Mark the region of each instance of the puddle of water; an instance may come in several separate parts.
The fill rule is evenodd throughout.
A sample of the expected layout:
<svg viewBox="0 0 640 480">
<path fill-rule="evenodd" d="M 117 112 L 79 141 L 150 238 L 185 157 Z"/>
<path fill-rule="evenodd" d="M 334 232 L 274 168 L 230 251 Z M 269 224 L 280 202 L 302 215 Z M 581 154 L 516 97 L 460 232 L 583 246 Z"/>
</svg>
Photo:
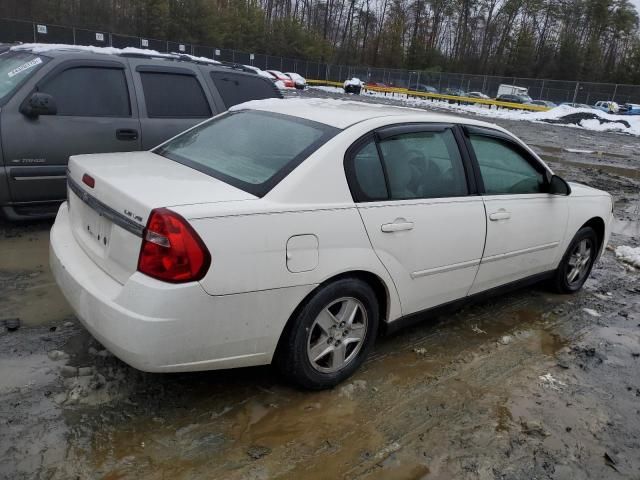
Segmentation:
<svg viewBox="0 0 640 480">
<path fill-rule="evenodd" d="M 49 245 L 49 231 L 45 227 L 16 236 L 0 236 L 0 284 L 4 292 L 0 299 L 0 317 L 5 318 L 19 317 L 23 325 L 33 326 L 59 322 L 71 314 L 71 310 L 58 288 L 48 267 Z"/>
</svg>

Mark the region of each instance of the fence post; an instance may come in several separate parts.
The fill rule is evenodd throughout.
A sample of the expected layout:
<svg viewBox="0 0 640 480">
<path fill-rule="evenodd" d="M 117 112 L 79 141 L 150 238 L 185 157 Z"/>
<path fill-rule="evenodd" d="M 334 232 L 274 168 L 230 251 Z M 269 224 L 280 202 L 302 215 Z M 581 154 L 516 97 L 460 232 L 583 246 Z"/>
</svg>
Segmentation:
<svg viewBox="0 0 640 480">
<path fill-rule="evenodd" d="M 545 81 L 543 78 L 542 82 L 540 94 L 540 99 L 544 99 L 544 89 Z"/>
<path fill-rule="evenodd" d="M 578 92 L 579 86 L 579 82 L 576 82 L 576 84 L 573 97 L 572 103 L 576 103 L 576 100 Z"/>
<path fill-rule="evenodd" d="M 420 82 L 420 77 L 421 73 L 422 72 L 418 71 L 416 83 L 416 90 L 418 90 L 418 86 Z"/>
<path fill-rule="evenodd" d="M 235 50 L 232 50 L 232 63 L 235 63 Z"/>
<path fill-rule="evenodd" d="M 617 91 L 618 84 L 615 84 L 614 89 L 613 96 L 612 94 L 611 101 L 615 101 L 615 98 Z"/>
<path fill-rule="evenodd" d="M 280 71 L 284 70 L 283 69 L 283 57 L 280 57 L 281 61 L 280 64 L 281 62 Z"/>
<path fill-rule="evenodd" d="M 309 62 L 307 59 L 306 63 L 305 72 L 305 78 L 308 78 L 309 72 Z"/>
</svg>

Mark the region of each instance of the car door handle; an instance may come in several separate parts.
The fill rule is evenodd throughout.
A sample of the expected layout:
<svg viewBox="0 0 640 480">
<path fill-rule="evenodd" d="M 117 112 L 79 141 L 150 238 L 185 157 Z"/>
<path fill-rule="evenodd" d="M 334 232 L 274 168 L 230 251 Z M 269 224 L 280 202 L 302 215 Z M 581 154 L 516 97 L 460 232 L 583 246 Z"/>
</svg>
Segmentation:
<svg viewBox="0 0 640 480">
<path fill-rule="evenodd" d="M 498 211 L 490 214 L 489 216 L 490 220 L 494 221 L 505 220 L 510 218 L 511 216 L 510 212 L 508 212 L 504 210 L 500 210 Z"/>
<path fill-rule="evenodd" d="M 387 233 L 412 230 L 414 227 L 414 223 L 407 221 L 404 219 L 396 219 L 393 223 L 389 223 L 381 225 L 381 231 Z"/>
<path fill-rule="evenodd" d="M 119 140 L 123 140 L 127 141 L 136 140 L 138 139 L 138 131 L 134 129 L 117 129 L 116 132 L 116 138 Z"/>
</svg>

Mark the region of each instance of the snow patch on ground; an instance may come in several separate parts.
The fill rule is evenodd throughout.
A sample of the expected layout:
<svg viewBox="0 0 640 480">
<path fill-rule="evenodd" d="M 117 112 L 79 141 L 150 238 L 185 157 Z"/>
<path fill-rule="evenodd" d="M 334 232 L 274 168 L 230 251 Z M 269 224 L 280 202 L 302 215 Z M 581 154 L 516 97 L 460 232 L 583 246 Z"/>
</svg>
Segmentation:
<svg viewBox="0 0 640 480">
<path fill-rule="evenodd" d="M 480 116 L 510 120 L 521 120 L 537 122 L 556 121 L 562 124 L 562 118 L 568 115 L 583 113 L 593 115 L 599 118 L 583 119 L 577 124 L 563 124 L 565 126 L 601 132 L 617 132 L 635 135 L 640 135 L 640 117 L 615 115 L 593 109 L 581 108 L 575 108 L 565 105 L 559 106 L 547 111 L 537 112 L 518 110 L 489 108 L 485 105 L 476 104 L 470 105 L 459 105 L 436 99 L 416 98 L 409 98 L 403 94 L 386 95 L 381 92 L 368 91 L 361 94 L 371 97 L 378 97 L 398 100 L 408 106 L 426 108 L 435 108 L 454 112 L 471 114 Z M 338 87 L 314 86 L 313 88 L 329 93 L 343 94 L 344 90 Z M 612 123 L 601 123 L 600 120 L 607 122 Z M 622 122 L 627 122 L 628 127 Z"/>
<path fill-rule="evenodd" d="M 628 263 L 637 268 L 640 268 L 640 247 L 618 246 L 615 250 L 615 254 L 617 258 L 624 262 Z"/>
</svg>

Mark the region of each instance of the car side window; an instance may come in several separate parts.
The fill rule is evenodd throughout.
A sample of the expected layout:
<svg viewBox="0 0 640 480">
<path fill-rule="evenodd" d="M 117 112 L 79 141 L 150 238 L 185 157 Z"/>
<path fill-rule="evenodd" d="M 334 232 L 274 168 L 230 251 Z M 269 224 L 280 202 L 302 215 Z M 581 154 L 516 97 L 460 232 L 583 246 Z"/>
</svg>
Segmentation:
<svg viewBox="0 0 640 480">
<path fill-rule="evenodd" d="M 200 83 L 195 76 L 186 74 L 158 72 L 144 72 L 140 72 L 148 118 L 207 118 L 211 116 L 211 110 L 207 99 Z"/>
<path fill-rule="evenodd" d="M 211 71 L 210 75 L 217 89 L 221 96 L 226 108 L 251 100 L 270 98 L 278 98 L 278 93 L 274 84 L 263 77 L 251 74 L 242 74 L 231 72 L 223 72 Z"/>
<path fill-rule="evenodd" d="M 351 188 L 357 190 L 355 196 L 360 201 L 368 201 L 387 200 L 388 196 L 385 178 L 375 142 L 372 138 L 358 148 L 352 157 L 352 176 L 356 183 Z"/>
<path fill-rule="evenodd" d="M 129 95 L 124 70 L 117 68 L 93 67 L 73 67 L 63 71 L 38 86 L 39 91 L 52 95 L 57 107 L 57 115 L 69 116 L 131 117 L 131 109 Z"/>
<path fill-rule="evenodd" d="M 470 140 L 477 159 L 484 184 L 486 194 L 528 194 L 545 192 L 544 173 L 539 171 L 513 146 L 502 140 L 481 135 L 470 134 Z"/>
<path fill-rule="evenodd" d="M 440 131 L 427 131 L 403 134 L 384 139 L 379 144 L 385 171 L 387 175 L 389 188 L 389 195 L 391 199 L 407 199 L 448 197 L 463 196 L 468 194 L 468 190 L 464 168 L 455 137 L 450 129 Z"/>
</svg>

